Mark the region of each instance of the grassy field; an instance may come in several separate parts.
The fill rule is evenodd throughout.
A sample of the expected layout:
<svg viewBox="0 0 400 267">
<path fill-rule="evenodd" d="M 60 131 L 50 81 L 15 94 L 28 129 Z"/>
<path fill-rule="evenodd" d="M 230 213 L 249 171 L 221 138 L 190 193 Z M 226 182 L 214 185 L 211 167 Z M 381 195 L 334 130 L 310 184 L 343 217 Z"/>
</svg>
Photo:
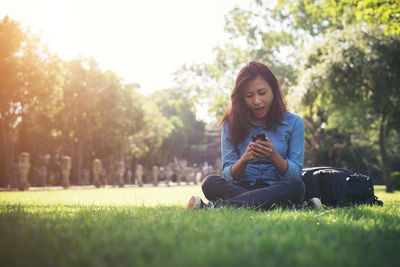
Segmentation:
<svg viewBox="0 0 400 267">
<path fill-rule="evenodd" d="M 0 192 L 0 266 L 309 266 L 400 266 L 400 193 L 386 194 L 382 187 L 376 187 L 376 193 L 384 203 L 384 207 L 359 206 L 351 208 L 314 211 L 275 210 L 267 212 L 259 212 L 243 209 L 237 210 L 225 208 L 214 210 L 186 211 L 185 204 L 192 194 L 202 195 L 199 186 L 184 186 L 171 188 L 126 188 L 22 192 Z"/>
</svg>

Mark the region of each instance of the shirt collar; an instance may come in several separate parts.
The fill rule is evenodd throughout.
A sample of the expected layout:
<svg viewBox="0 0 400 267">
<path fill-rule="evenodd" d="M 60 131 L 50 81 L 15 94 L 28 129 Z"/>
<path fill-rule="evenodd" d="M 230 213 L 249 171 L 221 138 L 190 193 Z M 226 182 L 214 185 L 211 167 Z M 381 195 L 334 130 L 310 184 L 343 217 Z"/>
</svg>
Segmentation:
<svg viewBox="0 0 400 267">
<path fill-rule="evenodd" d="M 278 122 L 278 124 L 289 125 L 287 121 L 287 119 L 286 112 L 285 112 L 282 120 Z M 250 116 L 248 116 L 248 121 L 249 119 L 250 124 L 256 127 L 264 127 L 264 125 L 259 124 L 254 122 L 254 121 L 251 120 Z"/>
</svg>

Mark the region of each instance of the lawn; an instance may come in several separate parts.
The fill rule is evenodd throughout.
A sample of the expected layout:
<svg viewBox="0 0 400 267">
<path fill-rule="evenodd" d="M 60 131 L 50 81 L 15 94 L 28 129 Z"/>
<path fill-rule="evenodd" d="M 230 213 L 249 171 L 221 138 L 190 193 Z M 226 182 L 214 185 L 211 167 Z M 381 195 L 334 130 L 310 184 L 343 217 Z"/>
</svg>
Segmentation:
<svg viewBox="0 0 400 267">
<path fill-rule="evenodd" d="M 0 192 L 0 266 L 309 266 L 398 266 L 400 261 L 400 193 L 386 194 L 382 187 L 376 187 L 376 195 L 385 202 L 383 207 L 360 206 L 349 208 L 318 211 L 299 211 L 278 209 L 266 212 L 260 212 L 243 209 L 236 210 L 226 208 L 214 210 L 186 211 L 185 203 L 192 194 L 202 195 L 199 186 L 127 188 L 20 192 Z"/>
</svg>

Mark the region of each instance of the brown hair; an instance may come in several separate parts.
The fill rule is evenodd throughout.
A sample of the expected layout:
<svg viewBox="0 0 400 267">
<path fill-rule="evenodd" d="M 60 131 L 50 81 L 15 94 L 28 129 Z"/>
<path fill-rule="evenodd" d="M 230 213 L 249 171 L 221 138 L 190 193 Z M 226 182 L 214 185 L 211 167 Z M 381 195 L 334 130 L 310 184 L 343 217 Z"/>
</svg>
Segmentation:
<svg viewBox="0 0 400 267">
<path fill-rule="evenodd" d="M 249 82 L 259 76 L 263 78 L 268 83 L 272 90 L 274 98 L 270 109 L 266 118 L 266 123 L 267 129 L 271 129 L 276 124 L 283 119 L 284 113 L 287 109 L 280 88 L 278 80 L 266 65 L 253 61 L 241 69 L 236 79 L 235 85 L 231 94 L 231 102 L 220 122 L 221 125 L 226 122 L 229 124 L 229 135 L 233 142 L 236 144 L 244 140 L 248 134 L 249 130 L 249 111 L 244 98 L 244 90 Z"/>
</svg>

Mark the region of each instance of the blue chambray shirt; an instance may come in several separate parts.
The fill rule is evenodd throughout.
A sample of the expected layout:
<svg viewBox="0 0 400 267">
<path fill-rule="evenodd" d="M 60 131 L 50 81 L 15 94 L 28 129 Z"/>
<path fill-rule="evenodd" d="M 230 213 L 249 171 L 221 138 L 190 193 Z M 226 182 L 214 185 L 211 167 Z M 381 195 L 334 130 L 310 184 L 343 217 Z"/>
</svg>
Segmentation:
<svg viewBox="0 0 400 267">
<path fill-rule="evenodd" d="M 287 177 L 301 177 L 304 158 L 304 126 L 302 118 L 295 114 L 286 111 L 282 120 L 268 131 L 265 126 L 254 123 L 250 120 L 249 134 L 245 140 L 237 145 L 232 142 L 229 137 L 229 124 L 225 122 L 222 128 L 221 137 L 222 169 L 222 173 L 225 178 L 235 183 L 244 181 L 254 185 L 257 179 L 271 184 L 275 183 L 281 179 Z M 258 158 L 253 160 L 248 163 L 241 178 L 237 181 L 234 181 L 230 169 L 240 158 L 246 150 L 248 145 L 252 140 L 251 135 L 264 133 L 274 145 L 274 149 L 288 162 L 288 170 L 281 176 L 270 160 Z"/>
</svg>

